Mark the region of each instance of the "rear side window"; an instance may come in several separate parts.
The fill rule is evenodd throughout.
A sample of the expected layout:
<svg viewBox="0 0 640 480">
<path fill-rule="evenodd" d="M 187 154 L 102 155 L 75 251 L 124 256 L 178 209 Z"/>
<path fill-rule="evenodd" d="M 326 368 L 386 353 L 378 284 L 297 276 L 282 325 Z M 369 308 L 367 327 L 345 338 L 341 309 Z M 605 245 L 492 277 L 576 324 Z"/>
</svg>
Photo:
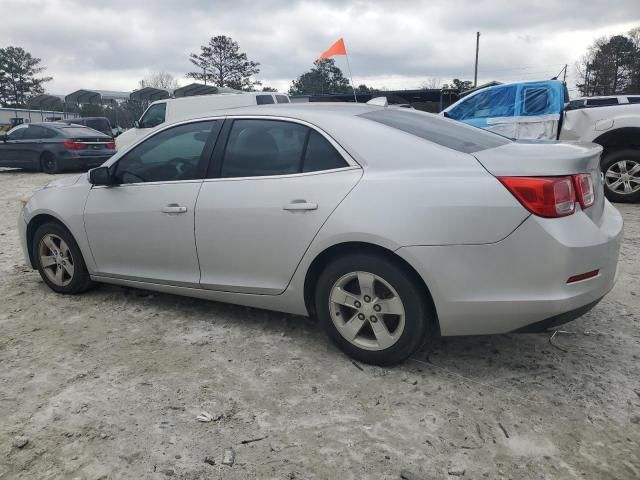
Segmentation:
<svg viewBox="0 0 640 480">
<path fill-rule="evenodd" d="M 318 132 L 311 130 L 309 136 L 306 150 L 303 162 L 302 171 L 308 172 L 340 168 L 348 166 L 343 158 L 331 144 L 321 135 Z"/>
<path fill-rule="evenodd" d="M 545 88 L 525 88 L 523 92 L 523 97 L 524 101 L 522 110 L 522 114 L 527 116 L 536 115 L 540 115 L 546 113 L 550 107 L 551 101 L 549 90 Z"/>
<path fill-rule="evenodd" d="M 259 95 L 256 97 L 257 103 L 258 105 L 273 104 L 275 103 L 273 97 L 270 95 Z"/>
<path fill-rule="evenodd" d="M 104 119 L 96 119 L 92 120 L 86 120 L 85 125 L 95 130 L 101 131 L 102 132 L 106 132 L 110 131 L 110 125 L 108 121 Z"/>
<path fill-rule="evenodd" d="M 278 104 L 285 103 L 290 103 L 289 99 L 287 96 L 283 95 L 275 95 L 276 100 Z"/>
<path fill-rule="evenodd" d="M 589 106 L 605 106 L 618 105 L 619 103 L 617 98 L 598 98 L 596 99 L 590 99 L 586 100 L 586 105 Z"/>
<path fill-rule="evenodd" d="M 225 178 L 282 175 L 327 170 L 348 166 L 346 162 L 331 144 L 319 133 L 305 126 L 291 122 L 272 120 L 251 120 L 235 120 L 227 142 L 220 176 Z"/>
<path fill-rule="evenodd" d="M 451 149 L 465 153 L 471 153 L 512 143 L 510 139 L 479 128 L 472 127 L 467 125 L 428 114 L 407 109 L 399 110 L 386 109 L 378 110 L 359 115 L 362 117 L 402 131 Z"/>
</svg>

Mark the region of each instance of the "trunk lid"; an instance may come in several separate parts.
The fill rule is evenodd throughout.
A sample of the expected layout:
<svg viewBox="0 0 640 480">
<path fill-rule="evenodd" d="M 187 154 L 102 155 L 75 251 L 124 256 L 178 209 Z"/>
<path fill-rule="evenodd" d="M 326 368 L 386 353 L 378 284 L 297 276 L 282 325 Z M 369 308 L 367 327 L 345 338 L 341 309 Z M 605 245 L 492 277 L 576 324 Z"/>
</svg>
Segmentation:
<svg viewBox="0 0 640 480">
<path fill-rule="evenodd" d="M 523 140 L 510 143 L 496 148 L 484 150 L 473 154 L 489 173 L 495 176 L 530 177 L 575 175 L 581 173 L 590 173 L 593 182 L 595 197 L 594 204 L 583 212 L 599 225 L 604 207 L 604 194 L 600 162 L 602 146 L 591 143 L 545 141 L 529 141 Z"/>
</svg>

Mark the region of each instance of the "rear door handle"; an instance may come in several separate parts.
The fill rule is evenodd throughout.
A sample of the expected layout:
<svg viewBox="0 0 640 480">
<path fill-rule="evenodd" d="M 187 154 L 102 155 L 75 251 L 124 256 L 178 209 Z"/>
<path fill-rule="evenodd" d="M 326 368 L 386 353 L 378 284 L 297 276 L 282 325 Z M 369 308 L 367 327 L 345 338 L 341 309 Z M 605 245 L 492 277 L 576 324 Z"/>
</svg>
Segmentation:
<svg viewBox="0 0 640 480">
<path fill-rule="evenodd" d="M 318 210 L 318 203 L 311 203 L 304 200 L 295 200 L 290 203 L 284 206 L 283 209 L 287 211 L 299 211 Z"/>
<path fill-rule="evenodd" d="M 162 212 L 164 213 L 171 214 L 177 214 L 186 213 L 187 211 L 187 207 L 178 205 L 179 204 L 172 203 L 162 208 Z"/>
</svg>

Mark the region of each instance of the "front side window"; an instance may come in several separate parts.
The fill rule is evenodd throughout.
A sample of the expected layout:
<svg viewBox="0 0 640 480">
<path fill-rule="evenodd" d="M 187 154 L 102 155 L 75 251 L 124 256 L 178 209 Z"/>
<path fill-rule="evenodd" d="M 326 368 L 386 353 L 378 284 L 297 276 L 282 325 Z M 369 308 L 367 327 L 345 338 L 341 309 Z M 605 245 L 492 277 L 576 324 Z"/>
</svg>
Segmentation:
<svg viewBox="0 0 640 480">
<path fill-rule="evenodd" d="M 285 95 L 275 95 L 277 103 L 279 104 L 284 103 L 290 103 L 290 102 L 289 98 Z"/>
<path fill-rule="evenodd" d="M 158 103 L 150 106 L 145 113 L 140 121 L 140 128 L 153 128 L 165 122 L 166 108 L 166 103 Z"/>
<path fill-rule="evenodd" d="M 189 180 L 199 178 L 199 169 L 206 143 L 216 122 L 212 120 L 181 125 L 165 130 L 153 136 L 142 143 L 129 152 L 115 164 L 113 177 L 116 184 Z"/>
<path fill-rule="evenodd" d="M 235 120 L 230 132 L 224 156 L 221 173 L 221 177 L 244 177 L 282 175 L 342 168 L 349 166 L 332 145 L 319 133 L 305 126 L 295 123 L 276 120 Z"/>
</svg>

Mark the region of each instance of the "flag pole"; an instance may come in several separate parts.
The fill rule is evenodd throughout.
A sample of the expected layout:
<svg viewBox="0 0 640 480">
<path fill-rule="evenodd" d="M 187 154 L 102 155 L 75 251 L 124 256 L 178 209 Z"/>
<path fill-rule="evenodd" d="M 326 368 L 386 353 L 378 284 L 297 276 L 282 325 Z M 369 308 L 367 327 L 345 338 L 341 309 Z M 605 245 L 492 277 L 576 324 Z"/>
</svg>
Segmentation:
<svg viewBox="0 0 640 480">
<path fill-rule="evenodd" d="M 355 103 L 358 103 L 354 84 L 350 67 L 349 59 L 348 55 L 345 49 L 345 55 L 347 62 L 348 69 L 354 96 Z"/>
</svg>

